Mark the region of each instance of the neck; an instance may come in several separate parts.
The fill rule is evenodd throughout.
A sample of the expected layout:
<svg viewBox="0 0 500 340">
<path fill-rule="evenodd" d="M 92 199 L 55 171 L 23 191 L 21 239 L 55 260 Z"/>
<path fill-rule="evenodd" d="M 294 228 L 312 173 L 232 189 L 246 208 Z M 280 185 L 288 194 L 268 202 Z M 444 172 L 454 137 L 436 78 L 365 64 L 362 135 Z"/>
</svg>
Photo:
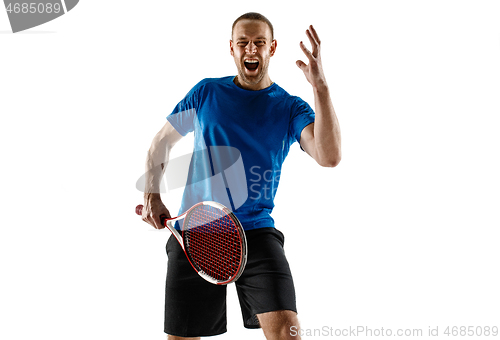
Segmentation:
<svg viewBox="0 0 500 340">
<path fill-rule="evenodd" d="M 272 85 L 273 83 L 270 78 L 271 77 L 267 76 L 256 84 L 250 84 L 243 82 L 243 83 L 239 81 L 239 76 L 236 76 L 233 81 L 237 86 L 243 89 L 252 91 L 256 91 L 264 89 Z"/>
</svg>

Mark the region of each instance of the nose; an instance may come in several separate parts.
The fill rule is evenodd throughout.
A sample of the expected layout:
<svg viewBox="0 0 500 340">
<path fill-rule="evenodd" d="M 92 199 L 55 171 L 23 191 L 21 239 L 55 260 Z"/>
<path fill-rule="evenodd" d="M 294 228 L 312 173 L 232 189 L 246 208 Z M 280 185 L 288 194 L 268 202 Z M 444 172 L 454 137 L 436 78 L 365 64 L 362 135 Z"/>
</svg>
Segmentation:
<svg viewBox="0 0 500 340">
<path fill-rule="evenodd" d="M 250 41 L 247 45 L 246 48 L 246 52 L 249 54 L 255 54 L 257 50 L 257 46 L 252 42 L 254 41 Z"/>
</svg>

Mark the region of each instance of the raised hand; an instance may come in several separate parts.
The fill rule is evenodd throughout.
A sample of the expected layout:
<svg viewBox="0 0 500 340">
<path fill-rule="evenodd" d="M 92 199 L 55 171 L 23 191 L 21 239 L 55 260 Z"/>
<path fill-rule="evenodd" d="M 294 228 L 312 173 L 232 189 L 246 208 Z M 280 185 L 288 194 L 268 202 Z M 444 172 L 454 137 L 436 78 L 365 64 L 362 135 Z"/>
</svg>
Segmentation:
<svg viewBox="0 0 500 340">
<path fill-rule="evenodd" d="M 319 90 L 327 88 L 326 80 L 323 72 L 321 58 L 320 50 L 320 46 L 321 42 L 317 33 L 312 25 L 306 30 L 306 34 L 308 37 L 312 47 L 312 52 L 307 49 L 305 45 L 301 40 L 300 46 L 310 63 L 307 64 L 300 60 L 297 60 L 296 65 L 303 71 L 305 76 L 307 80 L 314 88 Z"/>
</svg>

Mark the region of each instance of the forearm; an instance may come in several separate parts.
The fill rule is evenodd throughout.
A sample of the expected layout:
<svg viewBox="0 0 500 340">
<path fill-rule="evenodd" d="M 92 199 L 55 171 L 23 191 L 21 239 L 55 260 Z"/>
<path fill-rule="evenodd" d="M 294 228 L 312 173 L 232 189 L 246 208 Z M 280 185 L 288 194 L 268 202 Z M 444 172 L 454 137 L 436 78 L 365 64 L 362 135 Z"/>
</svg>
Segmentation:
<svg viewBox="0 0 500 340">
<path fill-rule="evenodd" d="M 315 142 L 316 159 L 319 164 L 334 167 L 339 163 L 341 158 L 341 137 L 339 124 L 331 99 L 328 87 L 326 85 L 319 88 L 313 88 L 314 93 L 315 105 L 314 144 Z"/>
<path fill-rule="evenodd" d="M 145 199 L 158 198 L 160 197 L 161 187 L 161 183 L 166 167 L 168 163 L 171 146 L 161 133 L 158 133 L 153 140 L 153 141 L 147 155 L 146 161 L 145 192 L 144 190 Z"/>
</svg>

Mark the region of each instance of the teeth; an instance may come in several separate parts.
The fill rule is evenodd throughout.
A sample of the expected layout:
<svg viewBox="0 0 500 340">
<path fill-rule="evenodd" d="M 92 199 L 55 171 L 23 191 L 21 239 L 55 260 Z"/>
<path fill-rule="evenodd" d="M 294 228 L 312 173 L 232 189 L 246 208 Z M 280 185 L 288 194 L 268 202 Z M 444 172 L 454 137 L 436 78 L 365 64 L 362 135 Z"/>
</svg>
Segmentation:
<svg viewBox="0 0 500 340">
<path fill-rule="evenodd" d="M 258 60 L 247 60 L 244 62 L 251 63 L 258 63 Z"/>
</svg>

